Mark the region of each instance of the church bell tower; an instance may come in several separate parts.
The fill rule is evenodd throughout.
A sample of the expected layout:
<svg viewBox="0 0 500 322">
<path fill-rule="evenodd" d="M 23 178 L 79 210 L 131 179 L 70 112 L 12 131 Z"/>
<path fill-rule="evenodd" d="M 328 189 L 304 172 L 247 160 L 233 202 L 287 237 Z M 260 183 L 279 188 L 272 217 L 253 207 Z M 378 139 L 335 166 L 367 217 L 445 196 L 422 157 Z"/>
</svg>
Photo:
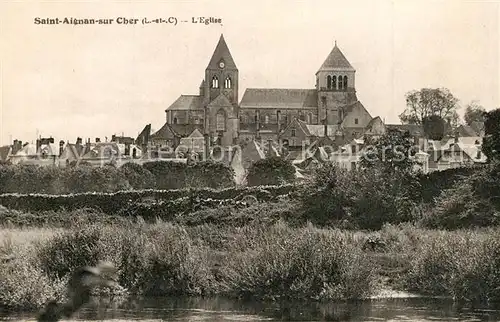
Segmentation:
<svg viewBox="0 0 500 322">
<path fill-rule="evenodd" d="M 338 47 L 336 41 L 334 47 L 316 74 L 316 87 L 318 94 L 318 123 L 334 125 L 341 123 L 344 117 L 344 107 L 357 101 L 355 86 L 355 70 Z"/>
</svg>

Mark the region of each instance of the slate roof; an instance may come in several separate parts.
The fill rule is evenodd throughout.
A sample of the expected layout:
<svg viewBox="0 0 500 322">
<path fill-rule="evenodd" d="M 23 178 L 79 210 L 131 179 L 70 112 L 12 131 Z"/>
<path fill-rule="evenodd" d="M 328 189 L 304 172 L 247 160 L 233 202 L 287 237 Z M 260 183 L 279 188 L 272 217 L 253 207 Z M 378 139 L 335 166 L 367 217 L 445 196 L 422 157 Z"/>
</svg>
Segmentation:
<svg viewBox="0 0 500 322">
<path fill-rule="evenodd" d="M 79 157 L 85 155 L 83 154 L 87 153 L 86 149 L 86 146 L 81 144 L 67 143 L 69 144 L 66 144 L 62 154 L 60 157 L 62 159 L 75 160 L 79 159 Z"/>
<path fill-rule="evenodd" d="M 225 64 L 225 69 L 237 69 L 236 65 L 233 59 L 228 47 L 222 34 L 221 35 L 219 41 L 215 49 L 211 59 L 206 69 L 214 69 L 219 68 L 219 63 L 222 59 Z"/>
<path fill-rule="evenodd" d="M 240 104 L 240 108 L 268 108 L 277 109 L 275 108 L 299 109 L 307 107 L 318 107 L 317 96 L 317 91 L 314 89 L 278 89 L 256 88 L 250 88 L 245 91 Z"/>
<path fill-rule="evenodd" d="M 334 47 L 320 68 L 318 72 L 321 71 L 342 70 L 345 71 L 355 71 L 355 70 L 338 47 L 337 47 L 336 43 Z"/>
<path fill-rule="evenodd" d="M 203 132 L 203 125 L 199 124 L 169 124 L 165 123 L 160 129 L 150 136 L 154 139 L 156 138 L 167 139 L 172 139 L 176 137 L 184 137 L 188 136 L 196 129 L 201 132 Z"/>
<path fill-rule="evenodd" d="M 202 109 L 202 97 L 198 95 L 182 95 L 175 101 L 166 109 L 167 110 L 171 111 L 176 110 L 198 110 Z"/>
<path fill-rule="evenodd" d="M 172 139 L 178 136 L 175 131 L 171 128 L 170 124 L 165 123 L 160 129 L 151 135 L 151 138 L 154 139 L 158 138 L 165 139 Z"/>
</svg>

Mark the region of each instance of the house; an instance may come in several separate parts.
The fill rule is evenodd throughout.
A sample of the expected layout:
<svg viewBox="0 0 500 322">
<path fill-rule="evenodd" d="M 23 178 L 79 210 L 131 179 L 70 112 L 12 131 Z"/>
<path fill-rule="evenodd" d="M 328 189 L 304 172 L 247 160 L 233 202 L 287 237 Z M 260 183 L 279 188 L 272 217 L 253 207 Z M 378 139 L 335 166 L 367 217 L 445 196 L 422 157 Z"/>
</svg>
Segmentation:
<svg viewBox="0 0 500 322">
<path fill-rule="evenodd" d="M 429 156 L 428 167 L 428 171 L 444 170 L 464 166 L 469 166 L 475 164 L 485 163 L 488 159 L 481 150 L 482 138 L 480 137 L 459 137 L 458 135 L 454 138 L 446 139 L 442 141 L 428 141 L 427 144 L 426 151 Z"/>
<path fill-rule="evenodd" d="M 351 170 L 356 169 L 363 156 L 365 145 L 364 139 L 353 139 L 350 143 L 342 146 L 336 151 L 331 154 L 330 160 L 338 164 L 340 168 Z"/>
<path fill-rule="evenodd" d="M 20 142 L 14 142 L 13 149 L 16 153 L 12 153 L 9 159 L 12 164 L 41 165 L 41 166 L 50 165 L 57 165 L 57 160 L 59 156 L 60 152 L 60 148 L 55 144 L 53 138 L 40 138 L 36 140 L 36 144 L 30 143 L 26 143 L 19 147 Z"/>
</svg>

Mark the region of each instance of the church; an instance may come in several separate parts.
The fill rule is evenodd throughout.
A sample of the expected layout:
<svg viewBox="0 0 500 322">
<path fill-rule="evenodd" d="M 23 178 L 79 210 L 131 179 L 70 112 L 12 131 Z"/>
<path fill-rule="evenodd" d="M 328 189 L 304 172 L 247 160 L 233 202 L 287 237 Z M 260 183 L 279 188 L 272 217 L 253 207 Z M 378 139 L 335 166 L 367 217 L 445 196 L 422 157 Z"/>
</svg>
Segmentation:
<svg viewBox="0 0 500 322">
<path fill-rule="evenodd" d="M 205 74 L 200 84 L 198 95 L 182 95 L 166 109 L 166 121 L 163 127 L 151 135 L 150 141 L 153 146 L 174 148 L 187 138 L 200 139 L 199 136 L 208 136 L 213 145 L 228 146 L 259 140 L 279 142 L 291 147 L 311 144 L 321 139 L 338 146 L 356 138 L 368 135 L 381 134 L 385 127 L 380 117 L 373 118 L 357 97 L 355 83 L 355 70 L 336 44 L 315 74 L 316 84 L 315 88 L 305 89 L 261 88 L 247 88 L 239 102 L 239 71 L 222 34 L 205 70 Z"/>
</svg>

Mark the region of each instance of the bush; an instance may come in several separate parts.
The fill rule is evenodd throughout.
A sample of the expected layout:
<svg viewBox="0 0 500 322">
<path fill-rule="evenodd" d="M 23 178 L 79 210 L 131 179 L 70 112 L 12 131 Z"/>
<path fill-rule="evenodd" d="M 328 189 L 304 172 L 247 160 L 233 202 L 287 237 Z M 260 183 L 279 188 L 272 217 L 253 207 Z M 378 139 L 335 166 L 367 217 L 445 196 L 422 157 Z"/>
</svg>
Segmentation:
<svg viewBox="0 0 500 322">
<path fill-rule="evenodd" d="M 303 212 L 305 220 L 311 221 L 313 224 L 324 225 L 336 223 L 343 219 L 347 219 L 347 214 L 346 207 L 349 206 L 351 196 L 348 195 L 349 173 L 339 168 L 334 163 L 326 163 L 320 167 L 316 168 L 310 180 L 303 185 L 298 195 L 301 202 L 301 211 Z"/>
<path fill-rule="evenodd" d="M 185 187 L 186 177 L 186 173 L 187 165 L 183 163 L 162 161 L 151 161 L 143 164 L 144 168 L 149 171 L 155 176 L 156 186 L 157 189 L 179 189 Z"/>
<path fill-rule="evenodd" d="M 71 167 L 65 168 L 65 178 L 64 180 L 66 188 L 66 193 L 97 192 L 111 192 L 132 189 L 126 178 L 120 171 L 113 166 L 94 167 L 88 166 L 79 166 L 77 167 Z"/>
<path fill-rule="evenodd" d="M 248 185 L 252 186 L 267 185 L 278 185 L 286 183 L 292 183 L 295 179 L 295 169 L 291 162 L 278 157 L 273 157 L 260 160 L 256 162 L 252 163 L 248 171 L 247 179 Z"/>
<path fill-rule="evenodd" d="M 363 298 L 371 293 L 373 276 L 367 260 L 363 255 L 360 248 L 346 242 L 342 235 L 335 232 L 320 231 L 310 227 L 296 231 L 278 223 L 262 235 L 257 242 L 244 252 L 232 254 L 221 270 L 221 278 L 224 282 L 226 293 L 246 298 L 271 299 L 350 299 Z"/>
<path fill-rule="evenodd" d="M 470 182 L 461 182 L 455 187 L 450 189 L 444 190 L 436 200 L 436 204 L 434 210 L 424 216 L 421 220 L 422 225 L 429 228 L 451 229 L 455 229 L 477 227 L 484 227 L 499 224 L 498 216 L 495 215 L 495 211 L 491 204 L 485 199 L 478 198 L 473 192 L 473 188 Z"/>
<path fill-rule="evenodd" d="M 38 192 L 43 193 L 64 193 L 64 187 L 61 182 L 62 177 L 61 173 L 57 167 L 51 166 L 42 167 L 34 165 L 14 165 L 12 166 L 0 166 L 0 176 L 2 188 L 0 188 L 3 192 L 32 193 Z"/>
<path fill-rule="evenodd" d="M 440 171 L 434 171 L 426 174 L 422 174 L 424 173 L 418 175 L 422 189 L 421 189 L 423 201 L 430 203 L 433 203 L 435 198 L 439 196 L 443 190 L 449 189 L 455 186 L 459 182 L 469 177 L 480 169 L 480 167 L 465 167 L 453 168 Z"/>
<path fill-rule="evenodd" d="M 17 253 L 18 258 L 7 264 L 0 264 L 0 305 L 3 309 L 18 310 L 29 310 L 39 308 L 47 302 L 62 295 L 64 291 L 64 283 L 59 280 L 52 280 L 34 263 L 25 257 L 31 255 Z"/>
<path fill-rule="evenodd" d="M 500 167 L 497 163 L 493 163 L 484 167 L 477 168 L 467 177 L 463 177 L 455 183 L 453 187 L 443 190 L 439 196 L 434 202 L 435 206 L 434 210 L 422 217 L 420 222 L 425 226 L 431 228 L 457 229 L 461 228 L 480 227 L 485 227 L 500 224 Z"/>
<path fill-rule="evenodd" d="M 474 194 L 478 197 L 483 199 L 489 202 L 494 208 L 495 206 L 497 212 L 500 212 L 500 161 L 492 161 L 492 162 L 475 173 L 471 178 L 471 183 L 473 187 Z"/>
<path fill-rule="evenodd" d="M 121 166 L 119 170 L 128 181 L 132 188 L 137 190 L 144 189 L 151 189 L 155 188 L 155 177 L 152 173 L 142 166 L 135 163 L 129 162 Z"/>
<path fill-rule="evenodd" d="M 0 195 L 0 204 L 8 208 L 31 212 L 48 211 L 71 210 L 83 208 L 93 208 L 110 215 L 127 213 L 131 209 L 139 208 L 144 206 L 153 209 L 165 208 L 161 212 L 170 211 L 170 215 L 174 215 L 179 211 L 188 211 L 202 202 L 215 208 L 223 200 L 239 200 L 245 196 L 252 195 L 259 200 L 272 200 L 292 192 L 296 188 L 292 185 L 278 186 L 238 188 L 234 187 L 218 190 L 208 188 L 198 189 L 164 190 L 121 191 L 113 193 L 85 193 L 66 195 L 6 194 Z"/>
<path fill-rule="evenodd" d="M 201 162 L 195 162 L 187 167 L 186 186 L 194 188 L 202 188 L 207 187 L 217 189 L 230 187 L 235 185 L 234 178 L 235 173 L 232 168 L 220 162 L 203 161 Z"/>
<path fill-rule="evenodd" d="M 208 267 L 208 254 L 193 246 L 190 237 L 182 227 L 169 224 L 159 224 L 154 226 L 141 229 L 132 229 L 124 231 L 124 237 L 122 241 L 120 269 L 121 273 L 120 283 L 134 293 L 149 296 L 186 295 L 200 295 L 213 293 L 211 272 Z"/>
<path fill-rule="evenodd" d="M 455 233 L 444 232 L 430 238 L 423 239 L 411 263 L 411 268 L 405 278 L 408 289 L 423 294 L 451 296 L 458 301 L 488 302 L 500 300 L 498 293 L 500 286 L 500 279 L 498 273 L 500 269 L 500 246 L 499 231 L 495 231 L 483 237 L 477 233 L 460 231 Z"/>
<path fill-rule="evenodd" d="M 345 228 L 371 229 L 375 230 L 379 229 L 386 223 L 399 223 L 413 220 L 413 210 L 420 201 L 419 186 L 418 180 L 410 174 L 388 173 L 377 167 L 351 171 L 339 169 L 333 164 L 324 164 L 314 172 L 312 178 L 302 189 L 300 198 L 302 205 L 302 211 L 307 219 L 317 224 L 324 225 L 336 225 L 340 224 Z"/>
</svg>

